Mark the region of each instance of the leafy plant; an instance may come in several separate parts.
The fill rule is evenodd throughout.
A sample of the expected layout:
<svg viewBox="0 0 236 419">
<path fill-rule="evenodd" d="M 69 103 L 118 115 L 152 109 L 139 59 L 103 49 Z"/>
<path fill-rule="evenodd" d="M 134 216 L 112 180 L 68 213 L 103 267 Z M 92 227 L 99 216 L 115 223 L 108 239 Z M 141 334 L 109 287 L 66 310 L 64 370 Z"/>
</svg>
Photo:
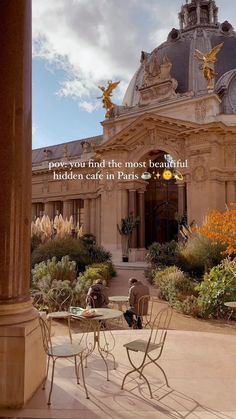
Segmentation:
<svg viewBox="0 0 236 419">
<path fill-rule="evenodd" d="M 88 290 L 95 281 L 96 279 L 101 277 L 103 280 L 105 286 L 108 286 L 112 277 L 113 275 L 114 277 L 114 268 L 112 264 L 110 263 L 102 263 L 104 264 L 100 264 L 92 265 L 86 268 L 85 272 L 79 276 L 75 289 L 76 293 L 80 296 L 80 304 L 83 305 L 85 304 L 86 297 Z"/>
<path fill-rule="evenodd" d="M 160 298 L 167 300 L 171 306 L 187 314 L 193 311 L 193 305 L 196 305 L 196 296 L 195 286 L 193 282 L 180 269 L 175 266 L 170 266 L 161 271 L 157 271 L 155 278 L 155 284 L 159 290 L 159 294 Z"/>
<path fill-rule="evenodd" d="M 178 244 L 176 241 L 173 241 L 162 244 L 155 242 L 148 248 L 148 253 L 147 251 L 146 259 L 151 265 L 155 267 L 158 266 L 169 266 L 174 265 L 177 263 L 179 255 L 179 249 Z"/>
<path fill-rule="evenodd" d="M 63 256 L 68 255 L 70 259 L 76 262 L 76 266 L 77 272 L 84 271 L 85 267 L 93 263 L 97 263 L 109 261 L 111 258 L 111 254 L 101 247 L 94 245 L 89 246 L 84 244 L 80 239 L 69 237 L 65 237 L 63 238 L 56 238 L 53 240 L 48 241 L 44 243 L 39 246 L 33 251 L 31 256 L 32 260 L 32 268 L 36 264 L 45 261 L 54 257 L 59 261 Z"/>
<path fill-rule="evenodd" d="M 139 222 L 139 217 L 135 217 L 131 215 L 129 216 L 121 219 L 121 223 L 119 226 L 117 223 L 117 228 L 119 232 L 122 237 L 122 250 L 123 256 L 128 256 L 128 253 L 130 248 L 132 233 L 135 228 Z"/>
<path fill-rule="evenodd" d="M 205 222 L 201 227 L 197 229 L 199 233 L 215 242 L 223 244 L 226 248 L 225 253 L 229 255 L 232 255 L 236 253 L 236 205 L 234 202 L 226 211 L 222 213 L 216 210 L 210 211 L 206 218 Z"/>
<path fill-rule="evenodd" d="M 228 301 L 236 301 L 236 261 L 224 260 L 222 263 L 212 268 L 210 272 L 205 274 L 203 282 L 199 285 L 196 288 L 199 294 L 198 301 L 200 309 L 200 315 L 207 318 L 209 317 L 222 318 L 226 317 L 230 311 L 224 304 Z"/>
<path fill-rule="evenodd" d="M 177 264 L 180 268 L 194 277 L 201 278 L 204 273 L 208 271 L 214 266 L 220 263 L 223 258 L 223 252 L 225 248 L 221 243 L 217 243 L 206 237 L 204 237 L 198 234 L 191 237 L 183 248 L 180 252 Z"/>
<path fill-rule="evenodd" d="M 93 265 L 86 268 L 86 271 L 77 278 L 76 273 L 76 265 L 74 261 L 70 261 L 68 256 L 64 256 L 61 261 L 57 261 L 55 257 L 48 261 L 37 264 L 32 271 L 32 298 L 33 296 L 35 306 L 39 309 L 45 309 L 51 311 L 64 310 L 68 310 L 69 305 L 84 305 L 88 289 L 98 277 L 102 277 L 106 285 L 108 285 L 112 276 L 114 276 L 115 272 L 112 262 Z"/>
</svg>

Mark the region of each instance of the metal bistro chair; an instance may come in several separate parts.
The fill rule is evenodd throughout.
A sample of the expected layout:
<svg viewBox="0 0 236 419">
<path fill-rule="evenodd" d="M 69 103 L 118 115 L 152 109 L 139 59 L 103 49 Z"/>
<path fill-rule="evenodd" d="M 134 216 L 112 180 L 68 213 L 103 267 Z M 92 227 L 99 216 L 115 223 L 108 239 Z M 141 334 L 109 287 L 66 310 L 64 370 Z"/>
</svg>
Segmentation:
<svg viewBox="0 0 236 419">
<path fill-rule="evenodd" d="M 47 362 L 46 378 L 45 379 L 42 388 L 45 389 L 45 386 L 48 375 L 50 359 L 53 361 L 51 379 L 51 383 L 48 400 L 48 405 L 52 404 L 51 403 L 51 397 L 53 386 L 54 374 L 55 364 L 58 358 L 74 358 L 75 366 L 75 371 L 77 380 L 77 384 L 79 384 L 79 375 L 77 361 L 77 356 L 79 356 L 80 360 L 82 375 L 83 384 L 85 389 L 86 396 L 87 400 L 89 398 L 87 388 L 85 382 L 83 366 L 83 353 L 84 349 L 81 345 L 69 343 L 64 343 L 56 344 L 52 343 L 49 329 L 45 321 L 39 316 L 39 321 L 41 328 L 44 349 L 48 357 Z"/>
<path fill-rule="evenodd" d="M 49 331 L 51 335 L 51 328 L 52 320 L 54 319 L 55 320 L 66 319 L 68 324 L 68 331 L 70 339 L 71 344 L 72 343 L 72 339 L 70 319 L 71 317 L 69 312 L 64 309 L 72 305 L 71 304 L 73 299 L 73 294 L 72 290 L 66 287 L 64 288 L 58 288 L 54 287 L 49 290 L 48 295 L 48 300 L 50 312 L 48 313 L 47 318 L 49 321 Z M 52 311 L 52 308 L 55 308 L 56 306 L 56 311 Z"/>
<path fill-rule="evenodd" d="M 159 302 L 158 297 L 147 295 L 143 295 L 138 301 L 138 312 L 141 318 L 142 325 L 144 328 L 151 327 L 152 322 L 155 317 L 154 310 L 154 305 L 158 303 Z"/>
<path fill-rule="evenodd" d="M 125 349 L 126 348 L 129 361 L 133 369 L 126 374 L 123 379 L 121 389 L 123 389 L 126 378 L 133 372 L 138 372 L 140 378 L 142 377 L 148 385 L 151 399 L 153 397 L 150 384 L 147 378 L 143 373 L 144 368 L 153 363 L 161 370 L 164 376 L 166 384 L 169 388 L 169 385 L 166 374 L 162 368 L 157 362 L 160 358 L 162 354 L 166 338 L 168 328 L 171 320 L 172 314 L 172 309 L 169 307 L 161 310 L 156 316 L 151 326 L 150 336 L 148 340 L 135 340 L 124 345 Z M 132 352 L 139 352 L 143 354 L 141 361 L 139 366 L 135 366 L 130 354 Z"/>
</svg>

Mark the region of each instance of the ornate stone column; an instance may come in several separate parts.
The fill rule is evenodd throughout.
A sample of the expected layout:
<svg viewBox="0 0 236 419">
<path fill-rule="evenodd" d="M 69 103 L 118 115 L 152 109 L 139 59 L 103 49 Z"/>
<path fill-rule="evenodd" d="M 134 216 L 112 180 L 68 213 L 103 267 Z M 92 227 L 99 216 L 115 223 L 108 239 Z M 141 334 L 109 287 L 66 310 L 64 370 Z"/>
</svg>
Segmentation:
<svg viewBox="0 0 236 419">
<path fill-rule="evenodd" d="M 63 202 L 63 216 L 64 220 L 66 218 L 69 220 L 72 215 L 73 217 L 73 200 L 66 200 L 64 201 Z"/>
<path fill-rule="evenodd" d="M 235 202 L 235 192 L 236 190 L 235 185 L 236 185 L 234 181 L 228 181 L 227 184 L 227 205 L 229 205 L 234 202 Z"/>
<path fill-rule="evenodd" d="M 134 217 L 138 216 L 137 215 L 136 194 L 136 190 L 129 190 L 129 215 L 131 215 Z M 131 241 L 131 248 L 137 248 L 137 229 L 136 227 L 133 231 Z"/>
<path fill-rule="evenodd" d="M 186 201 L 185 190 L 186 186 L 185 183 L 179 183 L 178 186 L 178 214 L 181 218 L 184 215 L 186 207 Z"/>
<path fill-rule="evenodd" d="M 83 234 L 87 234 L 90 233 L 90 200 L 88 199 L 84 199 L 84 219 L 83 230 Z"/>
<path fill-rule="evenodd" d="M 0 382 L 0 407 L 17 407 L 22 406 L 38 387 L 45 374 L 45 365 L 38 320 L 38 313 L 32 306 L 29 289 L 30 277 L 30 235 L 31 213 L 31 176 L 32 172 L 31 157 L 32 152 L 31 137 L 31 0 L 20 0 L 13 2 L 6 0 L 0 0 L 0 54 L 1 58 L 0 87 L 0 113 L 1 117 L 0 132 L 0 153 L 1 157 L 0 174 L 1 181 L 0 196 L 0 236 L 4 245 L 0 247 L 0 369 L 1 373 Z"/>
<path fill-rule="evenodd" d="M 96 241 L 99 246 L 101 243 L 101 196 L 98 196 L 96 200 Z"/>
<path fill-rule="evenodd" d="M 44 205 L 44 214 L 48 216 L 51 220 L 53 217 L 53 202 L 46 202 Z"/>
<path fill-rule="evenodd" d="M 96 236 L 96 199 L 92 198 L 90 201 L 90 233 Z"/>
<path fill-rule="evenodd" d="M 31 207 L 32 211 L 32 221 L 34 221 L 37 215 L 37 209 L 36 205 L 38 205 L 36 203 L 32 203 L 32 209 Z"/>
<path fill-rule="evenodd" d="M 145 248 L 145 208 L 144 191 L 138 191 L 138 204 L 140 221 L 139 224 L 139 247 L 143 249 Z"/>
</svg>

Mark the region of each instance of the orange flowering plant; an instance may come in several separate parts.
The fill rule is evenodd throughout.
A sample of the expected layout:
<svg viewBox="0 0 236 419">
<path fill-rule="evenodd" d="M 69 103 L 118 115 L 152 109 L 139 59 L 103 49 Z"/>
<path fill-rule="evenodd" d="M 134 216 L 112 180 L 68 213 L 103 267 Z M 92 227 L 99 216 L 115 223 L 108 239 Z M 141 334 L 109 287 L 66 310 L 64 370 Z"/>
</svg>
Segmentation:
<svg viewBox="0 0 236 419">
<path fill-rule="evenodd" d="M 236 251 L 236 203 L 232 203 L 228 209 L 223 213 L 217 210 L 213 210 L 208 213 L 206 220 L 202 226 L 197 228 L 197 232 L 204 236 L 209 238 L 216 242 L 226 245 L 225 253 L 229 255 L 233 255 Z"/>
</svg>

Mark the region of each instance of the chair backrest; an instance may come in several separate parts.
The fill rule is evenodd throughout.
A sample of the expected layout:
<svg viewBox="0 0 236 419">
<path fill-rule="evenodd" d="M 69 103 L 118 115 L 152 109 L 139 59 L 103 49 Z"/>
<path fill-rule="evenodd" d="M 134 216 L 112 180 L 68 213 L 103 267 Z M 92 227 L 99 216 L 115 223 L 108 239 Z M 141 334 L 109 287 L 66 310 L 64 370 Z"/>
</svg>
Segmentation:
<svg viewBox="0 0 236 419">
<path fill-rule="evenodd" d="M 69 287 L 65 287 L 61 288 L 53 287 L 48 291 L 47 296 L 47 300 L 50 312 L 55 311 L 65 311 L 72 305 L 73 295 L 73 291 Z"/>
<path fill-rule="evenodd" d="M 160 310 L 151 323 L 151 332 L 150 334 L 149 341 L 155 344 L 158 344 L 163 348 L 170 323 L 172 316 L 173 311 L 171 307 L 167 306 L 166 308 Z"/>
<path fill-rule="evenodd" d="M 150 295 L 145 295 L 141 297 L 140 297 L 138 301 L 137 312 L 138 315 L 141 316 L 146 316 L 148 315 L 149 305 Z"/>
<path fill-rule="evenodd" d="M 43 319 L 42 317 L 39 317 L 39 322 L 41 329 L 43 344 L 44 349 L 47 355 L 52 354 L 52 344 L 51 340 L 50 333 L 47 323 Z"/>
</svg>

